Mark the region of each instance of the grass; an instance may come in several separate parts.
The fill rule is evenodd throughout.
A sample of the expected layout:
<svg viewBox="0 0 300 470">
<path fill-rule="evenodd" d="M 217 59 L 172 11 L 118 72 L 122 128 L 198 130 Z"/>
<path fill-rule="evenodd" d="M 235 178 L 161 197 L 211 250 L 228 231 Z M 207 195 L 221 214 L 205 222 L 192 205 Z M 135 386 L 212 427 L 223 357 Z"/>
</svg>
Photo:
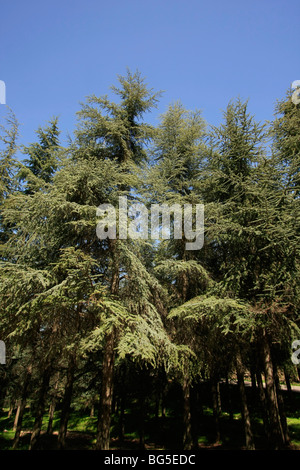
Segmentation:
<svg viewBox="0 0 300 470">
<path fill-rule="evenodd" d="M 294 445 L 300 448 L 300 418 L 294 418 L 288 417 L 287 420 L 290 436 L 293 445 Z"/>
</svg>

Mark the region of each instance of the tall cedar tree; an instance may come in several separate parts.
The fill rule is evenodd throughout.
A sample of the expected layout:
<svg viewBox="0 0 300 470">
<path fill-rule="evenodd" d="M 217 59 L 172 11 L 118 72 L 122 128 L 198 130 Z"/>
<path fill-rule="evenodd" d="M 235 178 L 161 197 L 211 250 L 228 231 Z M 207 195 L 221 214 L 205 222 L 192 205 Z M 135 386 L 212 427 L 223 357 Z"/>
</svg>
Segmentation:
<svg viewBox="0 0 300 470">
<path fill-rule="evenodd" d="M 80 113 L 81 123 L 74 143 L 67 151 L 71 157 L 56 174 L 51 185 L 44 186 L 43 190 L 28 194 L 15 194 L 7 202 L 4 212 L 6 222 L 15 221 L 15 230 L 6 247 L 11 261 L 4 264 L 1 297 L 4 305 L 11 310 L 10 318 L 6 317 L 8 334 L 13 334 L 22 346 L 39 343 L 40 348 L 34 350 L 44 358 L 45 374 L 60 350 L 60 364 L 67 372 L 59 439 L 60 448 L 64 446 L 72 389 L 74 361 L 76 366 L 76 349 L 88 355 L 90 351 L 99 351 L 102 355 L 102 370 L 97 439 L 97 448 L 105 449 L 109 448 L 109 438 L 115 357 L 126 358 L 129 354 L 133 360 L 146 361 L 154 366 L 168 356 L 173 358 L 177 355 L 163 327 L 160 312 L 164 310 L 161 298 L 163 292 L 156 280 L 147 273 L 140 255 L 140 240 L 98 240 L 96 233 L 96 209 L 100 203 L 110 203 L 117 208 L 119 195 L 127 195 L 132 199 L 132 191 L 139 187 L 138 165 L 147 156 L 143 146 L 151 136 L 151 127 L 139 122 L 143 113 L 155 104 L 157 95 L 148 91 L 138 73 L 133 75 L 128 72 L 126 79 L 120 76 L 121 90 L 114 89 L 122 101 L 117 105 L 103 98 L 89 100 L 98 104 L 101 110 L 85 105 Z M 45 384 L 41 376 L 40 398 L 37 403 L 37 419 L 31 448 L 39 435 Z M 14 289 L 22 289 L 23 298 L 14 296 Z"/>
<path fill-rule="evenodd" d="M 150 170 L 148 179 L 149 191 L 149 200 L 172 207 L 176 203 L 182 209 L 185 204 L 200 204 L 202 200 L 200 176 L 205 156 L 204 136 L 205 132 L 205 123 L 199 111 L 192 112 L 185 109 L 181 103 L 177 101 L 162 117 L 161 122 L 154 140 L 153 157 L 157 163 Z M 183 232 L 181 239 L 173 239 L 166 241 L 161 241 L 158 247 L 155 261 L 157 274 L 169 291 L 170 299 L 168 303 L 169 307 L 179 305 L 205 290 L 209 281 L 209 276 L 201 264 L 194 260 L 194 252 L 186 250 L 186 240 Z M 190 398 L 193 364 L 192 356 L 188 354 L 184 361 L 184 368 L 178 377 L 182 384 L 183 400 L 183 445 L 184 449 L 190 449 L 193 444 Z M 178 324 L 174 341 L 193 348 L 193 333 L 186 328 L 180 328 Z M 170 229 L 172 237 L 173 231 L 172 225 Z"/>
</svg>

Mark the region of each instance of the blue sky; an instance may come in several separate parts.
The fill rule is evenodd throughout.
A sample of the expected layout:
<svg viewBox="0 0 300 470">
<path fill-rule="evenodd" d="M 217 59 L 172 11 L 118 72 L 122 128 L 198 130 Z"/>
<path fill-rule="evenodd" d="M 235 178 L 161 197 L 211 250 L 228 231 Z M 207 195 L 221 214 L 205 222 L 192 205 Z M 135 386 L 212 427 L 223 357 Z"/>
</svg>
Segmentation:
<svg viewBox="0 0 300 470">
<path fill-rule="evenodd" d="M 133 72 L 138 69 L 151 88 L 164 91 L 157 109 L 146 118 L 154 125 L 170 103 L 180 100 L 187 109 L 201 109 L 203 117 L 209 124 L 218 125 L 229 101 L 239 96 L 244 100 L 249 99 L 249 110 L 260 121 L 272 119 L 276 100 L 282 98 L 293 81 L 300 78 L 299 54 L 300 24 L 300 0 L 228 0 L 224 1 L 182 0 L 59 0 L 14 0 L 0 3 L 0 33 L 1 55 L 0 79 L 6 82 L 6 101 L 20 122 L 20 143 L 27 144 L 36 140 L 35 130 L 54 116 L 59 116 L 63 142 L 68 132 L 72 134 L 76 124 L 76 114 L 87 95 L 110 94 L 109 87 L 117 83 L 117 75 L 124 75 L 128 66 Z M 0 105 L 0 119 L 6 115 L 6 106 Z"/>
</svg>

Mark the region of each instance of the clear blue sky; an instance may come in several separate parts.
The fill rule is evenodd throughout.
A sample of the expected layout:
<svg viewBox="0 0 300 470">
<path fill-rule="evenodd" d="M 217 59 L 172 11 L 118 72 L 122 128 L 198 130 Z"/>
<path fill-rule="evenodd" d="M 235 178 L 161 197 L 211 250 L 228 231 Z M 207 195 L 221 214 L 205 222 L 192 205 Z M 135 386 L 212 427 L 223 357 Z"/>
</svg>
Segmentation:
<svg viewBox="0 0 300 470">
<path fill-rule="evenodd" d="M 299 53 L 300 33 L 300 0 L 206 0 L 27 0 L 7 0 L 0 3 L 0 38 L 1 56 L 0 79 L 5 81 L 7 90 L 7 105 L 12 108 L 21 124 L 20 144 L 35 141 L 35 131 L 40 125 L 44 126 L 51 117 L 59 115 L 63 140 L 68 132 L 72 135 L 76 122 L 76 112 L 88 94 L 102 95 L 109 92 L 109 87 L 116 82 L 117 75 L 124 75 L 128 66 L 132 71 L 139 70 L 151 88 L 165 91 L 157 109 L 148 118 L 154 124 L 170 103 L 180 100 L 187 109 L 201 109 L 204 117 L 208 123 L 216 125 L 222 118 L 222 112 L 230 100 L 238 96 L 245 100 L 249 98 L 249 109 L 259 121 L 272 119 L 275 101 L 284 97 L 293 80 L 300 79 Z M 0 104 L 0 119 L 6 114 L 6 107 Z"/>
</svg>

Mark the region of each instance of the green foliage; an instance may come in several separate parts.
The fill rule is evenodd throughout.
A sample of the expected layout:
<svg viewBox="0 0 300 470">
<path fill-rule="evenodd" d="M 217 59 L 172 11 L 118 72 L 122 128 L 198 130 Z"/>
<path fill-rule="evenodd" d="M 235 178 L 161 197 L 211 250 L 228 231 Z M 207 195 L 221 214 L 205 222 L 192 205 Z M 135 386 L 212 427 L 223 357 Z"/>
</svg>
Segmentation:
<svg viewBox="0 0 300 470">
<path fill-rule="evenodd" d="M 182 318 L 187 322 L 191 320 L 195 321 L 196 323 L 207 322 L 211 329 L 215 329 L 220 330 L 222 334 L 227 335 L 231 333 L 238 336 L 240 334 L 244 336 L 255 329 L 256 321 L 250 306 L 242 302 L 235 299 L 225 298 L 218 298 L 212 295 L 202 296 L 196 297 L 176 308 L 171 310 L 169 317 L 173 319 L 178 317 Z"/>
<path fill-rule="evenodd" d="M 67 148 L 60 147 L 58 121 L 54 118 L 46 128 L 37 130 L 38 142 L 22 149 L 29 158 L 20 163 L 16 161 L 18 126 L 13 114 L 9 115 L 7 128 L 2 128 L 3 149 L 0 153 L 1 193 L 0 335 L 10 349 L 11 385 L 5 389 L 9 398 L 20 399 L 29 373 L 31 384 L 26 394 L 36 404 L 45 372 L 50 370 L 50 398 L 62 403 L 70 375 L 76 385 L 72 396 L 76 407 L 80 408 L 84 397 L 96 403 L 104 380 L 102 374 L 108 339 L 114 337 L 110 360 L 120 377 L 134 368 L 143 377 L 158 383 L 178 382 L 183 387 L 202 380 L 226 378 L 236 368 L 236 355 L 240 353 L 245 367 L 261 367 L 260 359 L 253 359 L 253 351 L 266 334 L 278 365 L 285 366 L 291 341 L 299 332 L 299 107 L 292 104 L 290 97 L 277 105 L 279 115 L 267 130 L 248 113 L 247 104 L 238 99 L 230 103 L 225 111 L 223 123 L 209 132 L 199 110 L 187 111 L 179 101 L 169 107 L 156 128 L 144 122 L 144 115 L 155 107 L 159 94 L 148 88 L 140 74 L 127 71 L 127 75 L 119 77 L 119 87 L 111 87 L 117 102 L 109 100 L 107 96 L 90 96 L 78 113 L 79 121 L 74 140 Z M 186 251 L 184 235 L 181 240 L 100 240 L 96 233 L 98 205 L 108 203 L 117 208 L 120 196 L 127 196 L 130 202 L 177 204 L 205 204 L 205 244 L 201 251 Z M 271 139 L 272 155 L 268 155 L 267 138 Z"/>
<path fill-rule="evenodd" d="M 24 160 L 19 172 L 18 178 L 25 183 L 25 192 L 29 194 L 45 187 L 45 184 L 52 182 L 53 176 L 59 166 L 62 155 L 62 150 L 59 145 L 59 136 L 60 132 L 58 126 L 58 118 L 55 118 L 50 121 L 48 126 L 43 129 L 40 127 L 36 132 L 38 138 L 38 142 L 34 143 L 27 147 L 23 147 L 23 153 L 29 156 L 29 158 Z"/>
<path fill-rule="evenodd" d="M 126 77 L 118 76 L 120 88 L 114 86 L 112 89 L 116 96 L 120 98 L 120 103 L 111 102 L 106 95 L 102 97 L 90 96 L 78 114 L 80 121 L 80 125 L 76 133 L 78 149 L 76 153 L 76 158 L 87 158 L 91 156 L 95 156 L 100 159 L 109 159 L 116 160 L 121 164 L 130 161 L 140 164 L 147 157 L 143 146 L 153 136 L 153 127 L 140 121 L 144 114 L 149 111 L 156 105 L 159 95 L 148 88 L 139 72 L 132 74 L 128 69 Z"/>
<path fill-rule="evenodd" d="M 274 155 L 284 183 L 286 190 L 294 192 L 299 196 L 300 176 L 299 177 L 300 159 L 300 146 L 299 137 L 300 115 L 300 107 L 292 102 L 290 92 L 288 92 L 285 100 L 283 100 L 278 102 L 276 108 L 276 118 L 272 124 L 270 131 L 273 142 L 273 147 Z"/>
</svg>

